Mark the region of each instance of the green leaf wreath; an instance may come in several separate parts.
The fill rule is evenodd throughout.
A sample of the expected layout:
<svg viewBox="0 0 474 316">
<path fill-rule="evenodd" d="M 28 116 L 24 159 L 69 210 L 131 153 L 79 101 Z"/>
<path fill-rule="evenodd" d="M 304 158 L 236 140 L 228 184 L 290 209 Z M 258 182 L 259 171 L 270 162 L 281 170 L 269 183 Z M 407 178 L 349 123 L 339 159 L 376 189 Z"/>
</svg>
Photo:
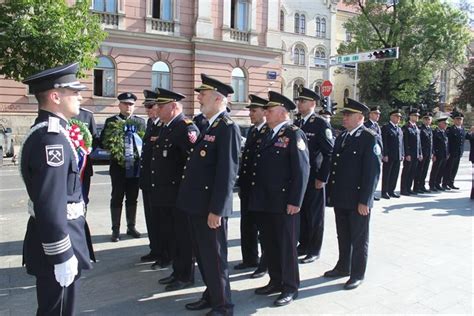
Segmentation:
<svg viewBox="0 0 474 316">
<path fill-rule="evenodd" d="M 104 140 L 104 145 L 105 149 L 109 150 L 112 159 L 116 160 L 120 166 L 125 167 L 124 147 L 125 125 L 135 126 L 137 131 L 138 136 L 143 139 L 145 132 L 141 128 L 141 126 L 135 121 L 129 119 L 125 121 L 121 120 L 109 123 L 105 131 Z M 135 147 L 135 159 L 138 159 L 139 154 Z"/>
</svg>

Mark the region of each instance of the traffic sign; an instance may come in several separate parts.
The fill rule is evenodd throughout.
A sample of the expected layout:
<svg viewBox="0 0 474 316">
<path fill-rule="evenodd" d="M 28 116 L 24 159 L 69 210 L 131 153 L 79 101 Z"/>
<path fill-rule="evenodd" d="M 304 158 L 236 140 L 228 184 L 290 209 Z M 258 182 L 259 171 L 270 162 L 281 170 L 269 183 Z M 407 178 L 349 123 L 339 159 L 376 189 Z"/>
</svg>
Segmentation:
<svg viewBox="0 0 474 316">
<path fill-rule="evenodd" d="M 320 90 L 323 96 L 327 97 L 331 94 L 333 86 L 331 82 L 327 80 L 323 82 L 320 88 Z"/>
<path fill-rule="evenodd" d="M 330 56 L 330 66 L 356 63 L 365 62 L 380 61 L 394 59 L 398 59 L 399 55 L 399 50 L 397 46 L 393 48 L 384 48 L 378 49 L 368 52 L 363 52 L 354 54 Z"/>
</svg>

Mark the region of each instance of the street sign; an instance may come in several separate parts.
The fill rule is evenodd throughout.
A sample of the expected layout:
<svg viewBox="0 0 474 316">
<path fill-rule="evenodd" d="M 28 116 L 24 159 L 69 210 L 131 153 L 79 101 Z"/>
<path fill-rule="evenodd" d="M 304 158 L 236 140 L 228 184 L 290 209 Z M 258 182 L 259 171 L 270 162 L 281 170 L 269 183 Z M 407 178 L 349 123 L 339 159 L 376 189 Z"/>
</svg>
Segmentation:
<svg viewBox="0 0 474 316">
<path fill-rule="evenodd" d="M 372 51 L 368 52 L 364 52 L 353 54 L 332 56 L 329 58 L 331 66 L 355 63 L 368 62 L 389 60 L 394 59 L 398 59 L 399 55 L 399 50 L 397 46 L 393 48 L 386 48 L 376 49 Z"/>
<path fill-rule="evenodd" d="M 275 71 L 267 71 L 267 79 L 270 80 L 275 80 L 277 77 L 277 72 Z"/>
<path fill-rule="evenodd" d="M 320 87 L 320 90 L 323 96 L 327 97 L 331 94 L 333 86 L 331 82 L 327 80 L 325 81 L 324 81 Z"/>
</svg>

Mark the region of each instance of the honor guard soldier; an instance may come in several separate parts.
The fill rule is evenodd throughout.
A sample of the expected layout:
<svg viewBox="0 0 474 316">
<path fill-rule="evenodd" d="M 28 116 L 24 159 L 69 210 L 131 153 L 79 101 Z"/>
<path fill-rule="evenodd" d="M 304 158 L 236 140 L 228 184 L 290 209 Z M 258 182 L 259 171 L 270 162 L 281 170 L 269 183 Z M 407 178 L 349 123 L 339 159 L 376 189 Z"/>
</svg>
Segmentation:
<svg viewBox="0 0 474 316">
<path fill-rule="evenodd" d="M 400 194 L 408 196 L 412 195 L 418 194 L 412 190 L 414 180 L 419 161 L 423 160 L 420 135 L 420 131 L 417 125 L 418 120 L 420 115 L 417 109 L 409 111 L 409 120 L 402 129 L 403 133 L 404 157 L 403 168 L 401 178 L 401 187 Z"/>
<path fill-rule="evenodd" d="M 159 108 L 156 99 L 158 95 L 155 91 L 145 90 L 143 91 L 145 99 L 143 103 L 148 117 L 145 133 L 143 140 L 143 145 L 140 160 L 140 165 L 139 186 L 142 191 L 142 195 L 144 207 L 145 218 L 149 241 L 150 252 L 140 258 L 142 262 L 155 261 L 158 259 L 159 247 L 158 231 L 159 223 L 157 216 L 152 212 L 151 171 L 150 167 L 153 149 L 153 144 L 157 137 L 162 124 L 158 116 Z"/>
<path fill-rule="evenodd" d="M 426 189 L 425 184 L 426 177 L 428 172 L 429 165 L 432 158 L 433 146 L 433 132 L 431 128 L 432 118 L 432 113 L 428 112 L 423 115 L 422 120 L 422 124 L 420 127 L 420 133 L 421 147 L 423 159 L 419 163 L 415 177 L 414 191 L 417 193 L 426 193 L 431 191 Z"/>
<path fill-rule="evenodd" d="M 87 89 L 77 80 L 78 62 L 40 72 L 24 80 L 38 101 L 39 111 L 33 127 L 24 140 L 21 156 L 21 172 L 29 198 L 28 207 L 29 219 L 23 247 L 23 262 L 26 266 L 27 273 L 36 276 L 36 288 L 38 304 L 37 315 L 73 315 L 78 286 L 77 282 L 83 270 L 91 268 L 91 259 L 94 260 L 89 231 L 84 215 L 84 208 L 78 166 L 78 156 L 67 131 L 68 120 L 80 113 L 81 90 Z"/>
<path fill-rule="evenodd" d="M 270 281 L 266 286 L 256 289 L 255 293 L 261 295 L 268 295 L 274 293 L 281 293 L 273 303 L 277 306 L 289 305 L 297 296 L 300 283 L 297 251 L 296 247 L 298 236 L 300 211 L 309 177 L 309 156 L 306 138 L 303 131 L 289 122 L 289 112 L 295 109 L 295 104 L 284 96 L 274 91 L 270 91 L 265 113 L 267 124 L 271 132 L 257 152 L 254 164 L 255 174 L 251 183 L 249 210 L 257 213 L 258 221 L 262 223 L 264 252 L 267 262 Z"/>
<path fill-rule="evenodd" d="M 383 154 L 382 159 L 383 163 L 382 178 L 382 193 L 381 198 L 390 199 L 390 197 L 396 198 L 400 197 L 395 191 L 400 168 L 400 163 L 404 158 L 404 154 L 403 133 L 401 129 L 398 125 L 402 116 L 401 112 L 397 109 L 390 112 L 390 121 L 381 128 L 383 146 Z"/>
<path fill-rule="evenodd" d="M 466 135 L 463 125 L 464 115 L 458 111 L 454 111 L 451 115 L 454 125 L 447 128 L 447 132 L 449 144 L 449 157 L 446 164 L 446 168 L 444 170 L 442 185 L 444 190 L 460 189 L 454 185 L 454 181 L 459 167 L 460 160 L 463 154 L 464 150 L 465 135 Z"/>
<path fill-rule="evenodd" d="M 362 282 L 365 276 L 367 261 L 370 214 L 373 203 L 373 199 L 380 173 L 381 148 L 377 140 L 375 132 L 363 126 L 364 114 L 370 110 L 363 104 L 349 98 L 343 110 L 343 125 L 347 130 L 336 138 L 333 154 L 331 174 L 329 181 L 330 190 L 329 201 L 334 208 L 336 219 L 336 223 L 339 252 L 339 259 L 335 267 L 323 275 L 327 277 L 334 277 L 351 276 L 345 284 L 344 288 L 349 290 L 358 287 Z"/>
<path fill-rule="evenodd" d="M 173 273 L 169 277 L 158 280 L 160 284 L 166 284 L 165 291 L 179 290 L 194 284 L 194 263 L 192 247 L 191 228 L 188 215 L 176 207 L 176 201 L 186 161 L 199 135 L 199 130 L 190 119 L 184 118 L 182 105 L 179 101 L 183 99 L 184 95 L 158 87 L 156 101 L 159 107 L 159 117 L 163 125 L 153 145 L 153 153 L 151 163 L 151 185 L 152 189 L 154 214 L 158 214 L 159 236 L 162 247 L 158 260 L 162 260 L 166 264 L 166 260 L 173 260 Z"/>
<path fill-rule="evenodd" d="M 251 278 L 257 278 L 262 277 L 266 274 L 267 268 L 266 262 L 263 252 L 259 263 L 258 252 L 258 236 L 262 226 L 258 223 L 254 212 L 250 212 L 248 208 L 249 200 L 249 196 L 254 170 L 254 161 L 256 153 L 262 145 L 263 140 L 269 130 L 266 124 L 264 107 L 269 101 L 252 94 L 249 95 L 250 102 L 248 106 L 250 120 L 253 125 L 250 127 L 242 154 L 241 163 L 237 183 L 241 205 L 241 216 L 240 225 L 241 241 L 242 263 L 237 264 L 234 268 L 240 270 L 254 267 L 258 267 L 251 276 Z"/>
<path fill-rule="evenodd" d="M 124 122 L 127 130 L 124 134 L 124 148 L 115 148 L 123 157 L 111 157 L 109 172 L 111 177 L 112 189 L 110 205 L 111 212 L 112 230 L 111 242 L 116 242 L 120 240 L 120 228 L 123 200 L 125 195 L 126 200 L 125 204 L 126 208 L 127 230 L 127 234 L 135 238 L 140 238 L 141 234 L 135 229 L 137 205 L 137 201 L 139 190 L 139 160 L 134 157 L 141 152 L 141 140 L 137 133 L 146 129 L 145 120 L 133 114 L 137 98 L 133 93 L 125 92 L 118 96 L 120 114 L 106 119 L 100 138 L 102 148 L 112 149 L 116 144 L 110 141 L 106 136 L 108 133 L 116 135 L 122 133 L 123 129 L 122 125 L 112 124 L 118 122 Z M 125 160 L 124 164 L 119 164 L 119 158 Z"/>
<path fill-rule="evenodd" d="M 322 245 L 324 230 L 324 217 L 326 201 L 325 185 L 328 179 L 330 170 L 330 163 L 334 142 L 331 127 L 329 123 L 314 113 L 316 102 L 321 99 L 318 94 L 311 90 L 306 88 L 302 88 L 297 99 L 297 103 L 298 113 L 294 124 L 302 129 L 306 136 L 308 142 L 308 146 L 310 166 L 310 173 L 305 195 L 300 214 L 300 231 L 298 251 L 298 255 L 306 255 L 299 263 L 310 263 L 319 258 Z"/>
<path fill-rule="evenodd" d="M 177 207 L 190 216 L 196 256 L 206 289 L 201 299 L 196 302 L 186 304 L 186 308 L 190 310 L 199 310 L 212 307 L 212 314 L 233 314 L 227 257 L 227 226 L 228 218 L 232 213 L 233 189 L 238 170 L 239 157 L 241 142 L 240 130 L 226 112 L 227 96 L 233 92 L 232 87 L 206 75 L 201 73 L 202 84 L 194 90 L 199 93 L 198 100 L 201 105 L 201 111 L 209 121 L 209 127 L 200 135 L 186 164 L 178 196 Z"/>
<path fill-rule="evenodd" d="M 437 118 L 437 123 L 438 127 L 433 131 L 433 164 L 431 169 L 429 183 L 430 191 L 445 191 L 441 186 L 441 181 L 448 157 L 449 157 L 448 138 L 446 131 L 447 125 L 447 117 Z"/>
</svg>

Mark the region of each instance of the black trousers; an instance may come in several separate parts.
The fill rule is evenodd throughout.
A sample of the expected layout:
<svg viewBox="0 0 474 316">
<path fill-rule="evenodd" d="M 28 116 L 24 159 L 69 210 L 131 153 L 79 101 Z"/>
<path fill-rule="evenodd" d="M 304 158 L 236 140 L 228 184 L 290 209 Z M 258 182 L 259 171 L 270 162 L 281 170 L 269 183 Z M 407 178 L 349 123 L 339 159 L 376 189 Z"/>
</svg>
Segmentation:
<svg viewBox="0 0 474 316">
<path fill-rule="evenodd" d="M 91 180 L 91 176 L 85 174 L 82 180 L 82 193 L 84 202 L 86 206 L 88 205 L 89 201 L 89 196 Z"/>
<path fill-rule="evenodd" d="M 441 159 L 437 158 L 433 163 L 430 175 L 429 184 L 430 188 L 434 188 L 441 185 L 441 182 L 443 174 L 443 170 L 445 167 L 446 163 L 446 159 Z"/>
<path fill-rule="evenodd" d="M 382 193 L 386 193 L 393 194 L 395 190 L 399 172 L 400 166 L 400 160 L 396 160 L 389 158 L 389 162 L 383 162 L 382 177 Z"/>
<path fill-rule="evenodd" d="M 460 162 L 461 157 L 460 156 L 456 157 L 450 156 L 447 161 L 446 164 L 443 175 L 443 186 L 450 185 L 454 185 L 454 181 L 457 174 Z"/>
<path fill-rule="evenodd" d="M 65 288 L 61 287 L 55 278 L 54 271 L 50 275 L 40 276 L 36 276 L 36 287 L 38 306 L 36 315 L 40 316 L 67 315 L 74 315 L 74 313 L 76 302 L 76 297 L 79 287 L 80 271 L 72 284 Z"/>
<path fill-rule="evenodd" d="M 306 254 L 311 255 L 319 256 L 321 250 L 323 239 L 324 229 L 325 197 L 325 187 L 318 189 L 315 188 L 315 180 L 311 179 L 308 183 L 300 213 L 301 214 L 300 233 L 299 239 L 300 247 L 306 250 Z"/>
<path fill-rule="evenodd" d="M 296 250 L 299 226 L 300 224 L 300 214 L 290 215 L 283 213 L 255 212 L 259 218 L 259 222 L 263 223 L 262 227 L 263 231 L 263 245 L 271 284 L 280 285 L 282 288 L 282 293 L 292 293 L 297 292 L 300 284 L 297 250 Z"/>
<path fill-rule="evenodd" d="M 211 304 L 213 311 L 219 312 L 225 314 L 233 314 L 233 305 L 231 298 L 231 293 L 227 257 L 228 253 L 227 242 L 228 233 L 227 228 L 228 219 L 223 217 L 220 228 L 214 229 L 209 228 L 207 221 L 207 216 L 191 215 L 190 219 L 192 230 L 194 245 L 199 269 L 206 287 L 203 298 Z"/>
<path fill-rule="evenodd" d="M 110 168 L 110 172 L 112 188 L 111 199 L 110 204 L 111 208 L 122 208 L 123 199 L 126 198 L 126 202 L 125 203 L 126 207 L 136 206 L 139 192 L 139 178 L 125 178 L 125 169 L 115 165 L 111 164 Z"/>
<path fill-rule="evenodd" d="M 144 189 L 146 190 L 142 190 L 142 194 L 144 209 L 145 218 L 148 235 L 150 251 L 154 255 L 158 255 L 159 251 L 159 237 L 158 232 L 159 224 L 158 217 L 153 210 L 151 201 L 151 197 L 152 191 Z"/>
<path fill-rule="evenodd" d="M 365 275 L 368 256 L 369 231 L 370 213 L 366 216 L 363 216 L 358 213 L 357 209 L 345 209 L 335 208 L 336 225 L 339 251 L 339 259 L 335 268 L 340 271 L 346 272 L 350 272 L 351 278 L 363 279 Z"/>
<path fill-rule="evenodd" d="M 180 281 L 185 282 L 194 282 L 194 270 L 195 263 L 192 244 L 191 222 L 188 215 L 180 210 L 176 209 L 173 218 L 175 243 L 176 247 L 173 263 L 173 276 Z"/>
<path fill-rule="evenodd" d="M 170 261 L 174 259 L 176 250 L 176 245 L 174 225 L 174 218 L 175 208 L 170 206 L 158 206 L 152 205 L 153 218 L 156 216 L 156 223 L 159 225 L 154 229 L 157 229 L 157 245 L 158 250 L 157 254 L 162 260 L 166 261 Z"/>
<path fill-rule="evenodd" d="M 401 190 L 399 190 L 403 193 L 406 193 L 412 191 L 412 189 L 418 165 L 418 160 L 416 157 L 412 156 L 410 161 L 404 160 L 403 164 L 403 168 L 401 178 Z"/>
<path fill-rule="evenodd" d="M 424 155 L 423 157 L 423 161 L 419 162 L 415 177 L 415 182 L 414 186 L 415 190 L 418 190 L 425 187 L 426 178 L 427 176 L 431 158 L 430 156 L 425 157 Z"/>
<path fill-rule="evenodd" d="M 240 226 L 241 240 L 241 247 L 242 259 L 243 263 L 251 265 L 257 264 L 259 262 L 258 255 L 258 230 L 256 221 L 256 217 L 254 212 L 249 212 L 248 207 L 249 197 L 248 192 L 244 192 L 241 188 L 240 196 L 241 212 Z"/>
</svg>

